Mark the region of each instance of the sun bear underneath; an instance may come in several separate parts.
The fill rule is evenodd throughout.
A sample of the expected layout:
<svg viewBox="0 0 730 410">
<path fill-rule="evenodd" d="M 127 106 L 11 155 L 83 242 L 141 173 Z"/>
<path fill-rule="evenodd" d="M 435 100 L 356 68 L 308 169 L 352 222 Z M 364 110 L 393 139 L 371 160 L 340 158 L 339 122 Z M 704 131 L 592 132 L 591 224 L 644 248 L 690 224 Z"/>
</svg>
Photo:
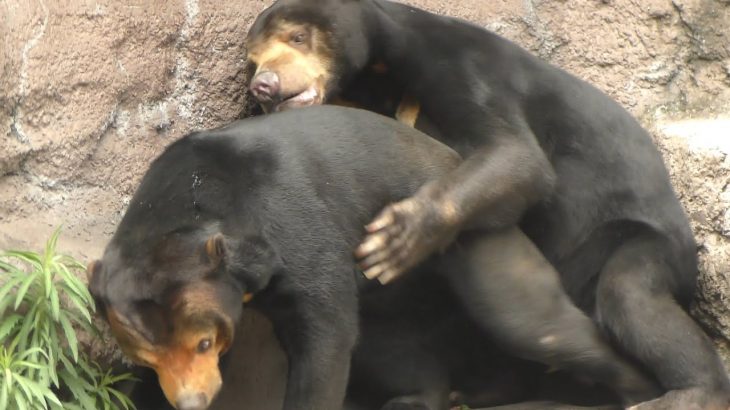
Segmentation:
<svg viewBox="0 0 730 410">
<path fill-rule="evenodd" d="M 438 16 L 404 4 L 382 0 L 278 0 L 255 20 L 247 39 L 249 59 L 257 68 L 249 88 L 267 112 L 337 101 L 339 97 L 356 94 L 368 105 L 369 87 L 356 82 L 370 71 L 382 73 L 415 103 L 418 128 L 423 120 L 432 127 L 428 132 L 460 153 L 466 159 L 458 168 L 421 188 L 415 195 L 388 206 L 369 226 L 370 234 L 358 249 L 366 275 L 387 282 L 448 243 L 459 232 L 471 229 L 497 230 L 517 223 L 561 274 L 563 284 L 576 304 L 594 318 L 616 345 L 657 379 L 667 394 L 641 408 L 686 408 L 726 409 L 730 404 L 730 383 L 712 343 L 684 310 L 694 294 L 697 272 L 696 246 L 687 220 L 672 188 L 662 159 L 646 131 L 620 106 L 596 88 L 536 58 L 514 44 L 486 30 L 457 19 Z M 500 337 L 500 326 L 509 316 L 497 318 L 493 307 L 480 304 L 491 285 L 480 278 L 467 277 L 459 296 L 485 329 Z"/>
<path fill-rule="evenodd" d="M 222 384 L 217 359 L 229 348 L 242 308 L 242 299 L 253 297 L 249 305 L 268 316 L 290 361 L 284 409 L 340 409 L 350 373 L 350 360 L 362 324 L 362 339 L 354 357 L 352 391 L 369 390 L 368 398 L 390 410 L 409 402 L 435 409 L 447 407 L 451 389 L 464 389 L 458 382 L 491 362 L 473 363 L 471 352 L 487 353 L 488 340 L 473 326 L 454 299 L 445 278 L 458 274 L 459 266 L 440 272 L 417 272 L 392 286 L 382 287 L 369 283 L 358 269 L 351 251 L 362 237 L 362 227 L 385 204 L 408 197 L 426 183 L 455 168 L 461 159 L 454 151 L 408 126 L 366 111 L 332 107 L 315 107 L 241 121 L 215 130 L 191 134 L 172 144 L 148 169 L 101 260 L 89 265 L 90 290 L 123 350 L 135 363 L 154 368 L 167 400 L 181 410 L 206 409 Z M 466 263 L 472 258 L 513 259 L 518 255 L 525 267 L 514 272 L 525 276 L 550 266 L 516 227 L 493 233 L 471 232 L 460 237 L 457 244 L 480 243 L 479 253 L 470 252 L 468 245 L 445 253 Z M 607 362 L 617 382 L 630 390 L 643 380 L 623 378 L 632 369 L 605 346 L 599 345 L 590 361 Z M 556 307 L 572 309 L 555 273 L 549 281 L 540 280 L 535 288 L 545 291 Z M 583 329 L 552 329 L 552 337 L 570 339 L 591 333 L 592 324 L 587 320 L 570 324 Z M 498 297 L 515 302 L 526 296 L 542 300 L 542 295 L 523 295 L 525 290 L 506 287 Z M 418 346 L 393 354 L 403 339 L 419 340 Z M 514 327 L 533 327 L 533 318 L 515 316 Z M 388 356 L 388 365 L 372 367 Z"/>
</svg>

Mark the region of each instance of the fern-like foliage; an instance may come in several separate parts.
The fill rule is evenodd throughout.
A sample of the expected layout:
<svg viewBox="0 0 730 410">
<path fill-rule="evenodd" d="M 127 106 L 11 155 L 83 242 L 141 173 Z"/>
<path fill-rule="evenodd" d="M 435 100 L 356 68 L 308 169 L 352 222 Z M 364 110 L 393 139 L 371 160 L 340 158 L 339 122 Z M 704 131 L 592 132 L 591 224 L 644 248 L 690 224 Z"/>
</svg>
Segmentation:
<svg viewBox="0 0 730 410">
<path fill-rule="evenodd" d="M 0 254 L 0 409 L 37 410 L 88 410 L 93 409 L 116 410 L 130 410 L 134 408 L 129 398 L 113 387 L 116 382 L 131 378 L 128 374 L 116 375 L 104 370 L 79 348 L 77 330 L 96 335 L 100 334 L 93 322 L 94 302 L 85 285 L 76 274 L 86 268 L 80 262 L 69 256 L 57 253 L 56 246 L 61 228 L 55 230 L 42 253 L 26 251 L 8 251 Z"/>
</svg>

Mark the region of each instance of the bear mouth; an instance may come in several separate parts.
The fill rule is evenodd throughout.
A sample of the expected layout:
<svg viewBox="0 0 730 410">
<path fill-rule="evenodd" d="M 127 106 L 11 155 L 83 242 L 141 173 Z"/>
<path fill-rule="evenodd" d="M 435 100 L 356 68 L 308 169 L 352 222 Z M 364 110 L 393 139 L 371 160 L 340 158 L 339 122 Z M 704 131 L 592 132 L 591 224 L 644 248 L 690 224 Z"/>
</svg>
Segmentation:
<svg viewBox="0 0 730 410">
<path fill-rule="evenodd" d="M 310 86 L 310 87 L 299 93 L 284 99 L 274 106 L 274 111 L 277 112 L 293 108 L 297 108 L 309 106 L 321 103 L 321 99 L 320 94 L 314 86 Z"/>
</svg>

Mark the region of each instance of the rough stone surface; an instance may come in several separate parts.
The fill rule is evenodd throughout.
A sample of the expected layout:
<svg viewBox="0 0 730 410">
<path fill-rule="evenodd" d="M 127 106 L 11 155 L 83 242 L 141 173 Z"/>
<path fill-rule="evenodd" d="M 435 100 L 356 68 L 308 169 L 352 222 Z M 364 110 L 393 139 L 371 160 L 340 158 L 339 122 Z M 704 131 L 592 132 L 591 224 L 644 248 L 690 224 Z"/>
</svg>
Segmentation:
<svg viewBox="0 0 730 410">
<path fill-rule="evenodd" d="M 0 9 L 0 248 L 39 248 L 57 224 L 65 226 L 60 248 L 84 260 L 99 257 L 147 165 L 165 146 L 190 130 L 218 126 L 238 117 L 245 109 L 244 36 L 252 20 L 271 0 L 243 0 L 220 2 L 209 0 L 123 1 L 51 0 L 1 0 Z M 546 59 L 595 84 L 624 105 L 652 131 L 667 160 L 677 190 L 692 221 L 700 247 L 702 276 L 694 313 L 727 352 L 730 333 L 730 157 L 730 2 L 723 0 L 597 0 L 574 2 L 555 0 L 409 0 L 413 4 L 438 13 L 461 17 L 508 37 Z M 244 377 L 247 398 L 276 391 L 261 374 Z M 272 337 L 260 319 L 246 318 L 248 334 Z M 247 338 L 248 359 L 258 363 L 265 345 Z"/>
</svg>

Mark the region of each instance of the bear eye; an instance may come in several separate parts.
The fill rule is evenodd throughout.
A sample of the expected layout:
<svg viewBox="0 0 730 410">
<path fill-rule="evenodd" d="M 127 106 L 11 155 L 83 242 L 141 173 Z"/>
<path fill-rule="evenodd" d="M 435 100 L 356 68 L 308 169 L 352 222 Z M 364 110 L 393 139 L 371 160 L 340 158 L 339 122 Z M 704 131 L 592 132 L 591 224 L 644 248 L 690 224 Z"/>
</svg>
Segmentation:
<svg viewBox="0 0 730 410">
<path fill-rule="evenodd" d="M 297 45 L 302 45 L 306 42 L 307 38 L 307 36 L 305 32 L 296 32 L 292 34 L 291 39 L 292 42 Z"/>
<path fill-rule="evenodd" d="M 206 338 L 207 339 L 202 339 L 198 344 L 197 348 L 197 352 L 202 354 L 209 350 L 211 348 L 212 344 L 211 340 Z"/>
</svg>

